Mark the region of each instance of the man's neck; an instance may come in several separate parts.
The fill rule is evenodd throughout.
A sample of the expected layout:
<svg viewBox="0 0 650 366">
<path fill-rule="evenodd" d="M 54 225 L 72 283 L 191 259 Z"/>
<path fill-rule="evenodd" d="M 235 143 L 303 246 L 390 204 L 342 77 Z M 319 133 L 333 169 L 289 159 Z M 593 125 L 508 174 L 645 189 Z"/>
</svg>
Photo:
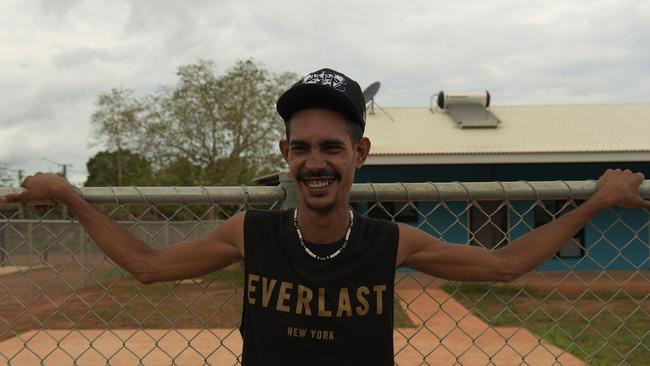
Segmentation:
<svg viewBox="0 0 650 366">
<path fill-rule="evenodd" d="M 298 221 L 304 240 L 312 243 L 323 244 L 328 244 L 336 242 L 344 237 L 349 224 L 349 209 L 347 205 L 340 205 L 324 212 L 315 211 L 308 208 L 303 204 L 299 204 Z"/>
</svg>

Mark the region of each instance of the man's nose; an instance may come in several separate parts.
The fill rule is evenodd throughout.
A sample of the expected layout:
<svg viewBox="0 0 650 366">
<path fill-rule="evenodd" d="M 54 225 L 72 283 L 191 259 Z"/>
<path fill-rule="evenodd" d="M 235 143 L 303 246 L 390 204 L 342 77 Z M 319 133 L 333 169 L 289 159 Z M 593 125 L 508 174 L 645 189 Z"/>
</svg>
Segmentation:
<svg viewBox="0 0 650 366">
<path fill-rule="evenodd" d="M 326 163 L 325 160 L 320 152 L 316 150 L 311 152 L 306 162 L 306 164 L 307 168 L 315 170 L 321 169 L 326 167 Z"/>
</svg>

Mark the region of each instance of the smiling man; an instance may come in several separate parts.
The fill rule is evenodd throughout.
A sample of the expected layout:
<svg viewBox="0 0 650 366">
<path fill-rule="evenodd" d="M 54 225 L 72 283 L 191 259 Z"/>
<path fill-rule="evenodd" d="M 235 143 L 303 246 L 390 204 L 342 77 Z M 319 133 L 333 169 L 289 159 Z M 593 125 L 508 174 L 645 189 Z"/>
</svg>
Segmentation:
<svg viewBox="0 0 650 366">
<path fill-rule="evenodd" d="M 365 102 L 359 85 L 344 74 L 330 69 L 321 69 L 302 78 L 279 98 L 276 108 L 286 123 L 286 140 L 280 141 L 280 150 L 298 187 L 299 203 L 297 208 L 283 212 L 249 211 L 236 214 L 207 236 L 161 249 L 151 248 L 82 199 L 68 183 L 59 176 L 38 173 L 25 179 L 21 186 L 26 189 L 23 193 L 3 197 L 1 201 L 24 203 L 52 200 L 67 204 L 98 246 L 112 259 L 144 283 L 191 278 L 214 271 L 241 260 L 245 263 L 244 307 L 241 328 L 244 365 L 393 365 L 393 287 L 395 267 L 405 266 L 445 279 L 475 281 L 510 281 L 533 269 L 551 257 L 578 231 L 598 213 L 611 206 L 650 208 L 650 204 L 639 196 L 639 187 L 644 178 L 643 174 L 609 169 L 599 180 L 596 193 L 580 207 L 494 251 L 471 246 L 447 244 L 411 226 L 361 217 L 349 207 L 349 196 L 355 172 L 366 160 L 372 144 L 363 134 L 365 126 Z"/>
</svg>

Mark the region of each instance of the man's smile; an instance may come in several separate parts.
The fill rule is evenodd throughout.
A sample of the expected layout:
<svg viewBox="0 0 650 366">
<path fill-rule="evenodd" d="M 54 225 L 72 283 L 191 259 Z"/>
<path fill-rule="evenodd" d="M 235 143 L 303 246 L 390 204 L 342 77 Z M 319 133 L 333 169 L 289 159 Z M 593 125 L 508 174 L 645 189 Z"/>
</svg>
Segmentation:
<svg viewBox="0 0 650 366">
<path fill-rule="evenodd" d="M 333 178 L 318 178 L 312 179 L 314 178 L 310 179 L 304 180 L 303 181 L 308 188 L 317 189 L 325 188 L 334 183 L 335 179 Z"/>
<path fill-rule="evenodd" d="M 337 181 L 340 179 L 340 175 L 330 168 L 319 171 L 315 171 L 305 170 L 299 174 L 298 179 L 313 193 L 321 193 L 326 190 Z"/>
</svg>

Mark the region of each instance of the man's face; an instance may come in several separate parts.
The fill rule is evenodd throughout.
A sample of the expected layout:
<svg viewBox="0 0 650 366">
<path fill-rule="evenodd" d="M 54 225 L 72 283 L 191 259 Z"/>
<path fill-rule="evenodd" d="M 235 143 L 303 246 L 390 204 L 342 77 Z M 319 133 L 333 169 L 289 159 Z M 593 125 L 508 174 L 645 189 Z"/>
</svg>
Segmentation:
<svg viewBox="0 0 650 366">
<path fill-rule="evenodd" d="M 341 205 L 347 207 L 349 194 L 354 177 L 355 170 L 361 167 L 367 156 L 370 146 L 370 141 L 366 137 L 353 144 L 348 131 L 347 121 L 338 113 L 325 109 L 306 109 L 292 115 L 289 141 L 284 140 L 279 143 L 283 156 L 289 165 L 290 173 L 296 182 L 300 200 L 310 209 L 320 212 L 325 212 Z"/>
</svg>

